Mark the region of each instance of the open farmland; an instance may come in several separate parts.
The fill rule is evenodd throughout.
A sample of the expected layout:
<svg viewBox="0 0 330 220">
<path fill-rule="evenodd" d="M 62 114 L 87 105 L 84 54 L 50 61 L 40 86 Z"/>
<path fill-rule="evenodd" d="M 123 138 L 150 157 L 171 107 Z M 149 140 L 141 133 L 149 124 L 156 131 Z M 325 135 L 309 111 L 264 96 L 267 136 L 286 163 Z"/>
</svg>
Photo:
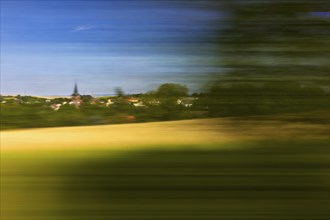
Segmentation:
<svg viewBox="0 0 330 220">
<path fill-rule="evenodd" d="M 91 126 L 52 128 L 29 129 L 6 131 L 1 132 L 1 143 L 2 151 L 23 150 L 61 150 L 76 149 L 80 150 L 85 148 L 90 149 L 97 149 L 101 148 L 110 149 L 117 148 L 122 149 L 134 148 L 140 146 L 155 145 L 163 145 L 166 147 L 179 144 L 197 144 L 212 143 L 250 139 L 255 140 L 268 138 L 274 136 L 277 138 L 315 138 L 327 134 L 328 128 L 327 124 L 320 125 L 318 124 L 294 123 L 283 121 L 276 121 L 269 119 L 265 120 L 261 117 L 249 120 L 239 119 L 210 119 L 188 120 L 169 122 L 161 122 L 134 124 Z"/>
<path fill-rule="evenodd" d="M 296 219 L 329 219 L 329 154 L 328 125 L 275 120 L 269 118 L 231 119 L 211 119 L 135 124 L 15 130 L 1 132 L 1 219 L 7 220 L 88 219 L 98 220 L 109 219 L 239 219 Z"/>
</svg>

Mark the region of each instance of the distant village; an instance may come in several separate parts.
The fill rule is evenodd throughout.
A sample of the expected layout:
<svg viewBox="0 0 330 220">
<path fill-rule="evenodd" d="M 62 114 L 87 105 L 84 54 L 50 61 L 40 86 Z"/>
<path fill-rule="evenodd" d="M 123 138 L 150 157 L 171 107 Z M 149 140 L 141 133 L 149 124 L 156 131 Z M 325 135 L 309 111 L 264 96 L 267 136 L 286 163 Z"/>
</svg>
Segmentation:
<svg viewBox="0 0 330 220">
<path fill-rule="evenodd" d="M 235 117 L 293 113 L 317 111 L 328 112 L 329 106 L 329 94 L 319 87 L 315 86 L 302 86 L 296 83 L 286 84 L 267 84 L 261 85 L 243 84 L 221 85 L 214 86 L 208 92 L 202 93 L 189 94 L 186 86 L 174 83 L 166 83 L 160 85 L 157 90 L 139 94 L 126 94 L 120 89 L 116 90 L 116 95 L 110 96 L 94 97 L 90 95 L 81 95 L 78 90 L 78 85 L 74 84 L 73 93 L 67 97 L 47 97 L 25 96 L 18 95 L 14 96 L 0 96 L 1 113 L 0 129 L 9 129 L 39 127 L 72 126 L 127 123 L 177 120 L 213 117 Z"/>
<path fill-rule="evenodd" d="M 72 126 L 125 123 L 177 120 L 206 117 L 208 112 L 207 109 L 197 108 L 199 99 L 198 96 L 188 95 L 188 88 L 183 85 L 172 83 L 166 83 L 159 86 L 158 90 L 140 94 L 125 94 L 119 87 L 116 91 L 116 95 L 108 96 L 94 97 L 90 95 L 83 95 L 79 93 L 77 84 L 74 84 L 73 92 L 70 96 L 56 97 L 49 97 L 13 95 L 4 95 L 0 96 L 0 104 L 1 108 L 0 115 L 1 129 L 10 129 L 40 127 Z"/>
<path fill-rule="evenodd" d="M 55 111 L 59 110 L 64 106 L 73 106 L 76 108 L 80 108 L 80 106 L 86 104 L 108 107 L 117 103 L 121 103 L 125 102 L 137 108 L 142 107 L 146 107 L 150 105 L 160 105 L 161 101 L 156 98 L 151 98 L 147 99 L 145 98 L 141 98 L 142 94 L 113 96 L 94 97 L 90 95 L 81 95 L 78 90 L 78 85 L 75 83 L 72 95 L 67 97 L 51 97 L 29 96 L 23 96 L 19 95 L 13 96 L 9 95 L 0 97 L 1 104 L 8 104 L 12 103 L 23 104 L 43 104 Z M 184 96 L 176 99 L 176 104 L 188 108 L 193 106 L 194 101 L 198 99 L 197 97 L 189 96 Z"/>
</svg>

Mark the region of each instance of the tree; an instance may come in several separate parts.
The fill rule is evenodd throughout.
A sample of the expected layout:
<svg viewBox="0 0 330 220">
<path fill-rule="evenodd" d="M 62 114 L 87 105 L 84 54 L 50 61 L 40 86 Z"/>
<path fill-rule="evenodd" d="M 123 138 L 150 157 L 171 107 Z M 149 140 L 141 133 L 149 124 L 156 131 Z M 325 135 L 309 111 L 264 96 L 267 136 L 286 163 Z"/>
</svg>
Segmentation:
<svg viewBox="0 0 330 220">
<path fill-rule="evenodd" d="M 177 98 L 185 96 L 188 96 L 188 88 L 184 85 L 172 83 L 166 83 L 161 85 L 160 85 L 155 94 L 157 97 L 166 98 Z"/>
<path fill-rule="evenodd" d="M 227 70 L 226 74 L 219 77 L 218 81 L 212 82 L 206 99 L 213 115 L 231 114 L 229 115 L 253 114 L 316 110 L 322 106 L 319 101 L 316 105 L 315 100 L 325 101 L 325 94 L 321 87 L 328 87 L 330 67 L 329 58 L 330 54 L 329 47 L 330 43 L 329 32 L 330 21 L 328 16 L 321 12 L 330 10 L 329 0 L 305 0 L 297 1 L 271 0 L 257 1 L 251 0 L 249 1 L 235 1 L 230 6 L 230 16 L 226 19 L 229 23 L 226 28 L 218 27 L 218 31 L 213 36 L 212 42 L 218 47 L 219 53 L 218 65 Z M 219 20 L 219 24 L 224 23 Z"/>
<path fill-rule="evenodd" d="M 227 76 L 222 78 L 222 81 L 237 82 L 246 82 L 261 83 L 268 81 L 284 83 L 288 81 L 298 81 L 302 83 L 309 83 L 329 85 L 329 49 L 330 41 L 329 34 L 330 19 L 318 12 L 329 11 L 329 0 L 302 0 L 298 1 L 276 0 L 266 0 L 264 1 L 243 1 L 244 3 L 237 2 L 232 5 L 228 28 L 220 31 L 215 36 L 215 41 L 218 45 L 222 55 L 219 61 L 220 65 L 228 70 Z"/>
<path fill-rule="evenodd" d="M 123 89 L 120 87 L 116 87 L 115 90 L 115 95 L 118 97 L 124 97 L 125 95 Z"/>
</svg>

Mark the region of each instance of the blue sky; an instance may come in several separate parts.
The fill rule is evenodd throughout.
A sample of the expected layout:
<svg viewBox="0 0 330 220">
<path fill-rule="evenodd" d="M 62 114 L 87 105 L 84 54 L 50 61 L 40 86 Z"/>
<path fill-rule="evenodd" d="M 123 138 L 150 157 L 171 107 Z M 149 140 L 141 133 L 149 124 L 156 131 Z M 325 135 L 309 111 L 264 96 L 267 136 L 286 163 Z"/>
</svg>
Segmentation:
<svg viewBox="0 0 330 220">
<path fill-rule="evenodd" d="M 1 94 L 52 95 L 68 95 L 72 92 L 74 81 L 77 80 L 81 94 L 102 94 L 113 93 L 115 87 L 121 87 L 128 93 L 146 92 L 165 82 L 175 82 L 185 84 L 193 91 L 203 84 L 203 80 L 208 73 L 220 71 L 211 65 L 207 65 L 214 57 L 212 46 L 202 40 L 212 31 L 212 22 L 221 15 L 204 7 L 191 7 L 172 0 L 164 1 L 111 0 L 107 1 L 86 0 L 56 1 L 29 1 L 1 0 Z"/>
</svg>

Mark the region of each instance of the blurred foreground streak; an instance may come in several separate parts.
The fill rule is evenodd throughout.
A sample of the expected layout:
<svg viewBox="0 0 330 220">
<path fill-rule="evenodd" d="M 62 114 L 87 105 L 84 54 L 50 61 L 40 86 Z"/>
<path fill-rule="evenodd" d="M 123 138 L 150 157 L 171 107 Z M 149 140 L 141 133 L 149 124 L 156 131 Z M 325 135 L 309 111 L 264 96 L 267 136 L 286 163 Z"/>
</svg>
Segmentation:
<svg viewBox="0 0 330 220">
<path fill-rule="evenodd" d="M 198 219 L 202 220 L 225 219 L 247 219 L 298 220 L 305 219 L 324 220 L 329 218 L 329 152 L 328 129 L 327 124 L 280 121 L 265 117 L 246 119 L 215 119 L 121 125 L 62 128 L 36 129 L 2 132 L 1 167 L 1 219 L 7 220 L 88 219 L 92 220 L 115 219 L 139 220 L 152 219 Z"/>
<path fill-rule="evenodd" d="M 267 142 L 262 144 L 264 148 L 258 146 L 238 151 L 228 150 L 156 150 L 130 154 L 123 158 L 113 161 L 104 159 L 83 163 L 70 173 L 65 187 L 67 202 L 63 213 L 74 219 L 197 219 L 203 220 L 230 219 L 329 219 L 328 199 L 329 195 L 327 152 L 326 144 L 319 143 L 317 148 L 311 149 L 309 144 L 296 142 L 289 144 L 285 142 L 273 143 Z"/>
<path fill-rule="evenodd" d="M 219 46 L 220 60 L 220 64 L 228 69 L 227 82 L 242 82 L 265 83 L 269 82 L 282 84 L 288 82 L 296 82 L 306 84 L 310 84 L 328 86 L 329 82 L 329 43 L 330 8 L 328 0 L 305 0 L 299 1 L 269 0 L 257 1 L 253 0 L 243 1 L 233 1 L 219 7 L 219 10 L 225 6 L 230 11 L 227 22 L 228 26 L 222 28 L 220 20 L 217 26 L 220 27 L 218 34 L 213 36 L 215 41 Z"/>
<path fill-rule="evenodd" d="M 227 21 L 219 20 L 217 34 L 211 36 L 211 40 L 217 45 L 219 55 L 218 64 L 225 69 L 225 74 L 221 74 L 215 82 L 210 85 L 209 92 L 201 103 L 208 103 L 210 114 L 214 116 L 234 116 L 303 112 L 324 109 L 328 111 L 330 106 L 329 100 L 330 44 L 330 15 L 329 0 L 304 0 L 300 1 L 266 0 L 259 1 L 249 0 L 247 1 L 233 1 L 229 3 L 222 2 L 218 8 L 220 10 L 225 8 L 229 11 Z M 224 21 L 227 26 L 223 25 Z"/>
</svg>

